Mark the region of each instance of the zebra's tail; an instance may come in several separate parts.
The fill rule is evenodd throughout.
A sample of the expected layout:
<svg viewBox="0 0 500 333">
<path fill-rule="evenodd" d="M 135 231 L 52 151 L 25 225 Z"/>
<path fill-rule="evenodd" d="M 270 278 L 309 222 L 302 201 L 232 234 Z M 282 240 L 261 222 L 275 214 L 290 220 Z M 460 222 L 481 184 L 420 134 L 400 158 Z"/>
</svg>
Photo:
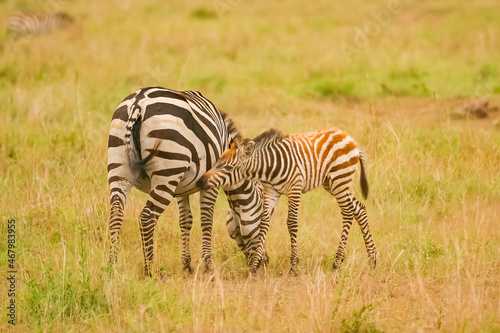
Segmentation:
<svg viewBox="0 0 500 333">
<path fill-rule="evenodd" d="M 139 106 L 135 106 L 130 115 L 126 125 L 125 138 L 125 142 L 128 159 L 130 164 L 133 169 L 141 159 L 140 129 L 142 120 L 141 117 L 141 109 Z"/>
<path fill-rule="evenodd" d="M 146 158 L 142 158 L 141 154 L 141 150 L 140 131 L 142 123 L 141 113 L 141 109 L 139 106 L 135 106 L 128 120 L 126 125 L 125 140 L 126 147 L 129 164 L 134 172 L 138 172 L 142 171 L 145 165 L 155 154 L 162 140 L 157 139 L 154 146 L 152 150 L 147 150 L 151 152 Z"/>
<path fill-rule="evenodd" d="M 146 158 L 142 158 L 141 154 L 141 150 L 140 131 L 142 123 L 141 113 L 141 109 L 139 106 L 135 106 L 127 122 L 126 126 L 125 139 L 126 149 L 130 167 L 133 171 L 138 173 L 144 170 L 145 165 L 156 153 L 161 143 L 161 141 L 158 137 L 152 150 L 147 149 L 150 153 Z"/>
<path fill-rule="evenodd" d="M 363 155 L 363 153 L 360 149 L 359 159 L 360 165 L 360 183 L 362 194 L 365 200 L 368 196 L 369 190 L 369 186 L 365 171 L 365 164 L 366 162 Z"/>
</svg>

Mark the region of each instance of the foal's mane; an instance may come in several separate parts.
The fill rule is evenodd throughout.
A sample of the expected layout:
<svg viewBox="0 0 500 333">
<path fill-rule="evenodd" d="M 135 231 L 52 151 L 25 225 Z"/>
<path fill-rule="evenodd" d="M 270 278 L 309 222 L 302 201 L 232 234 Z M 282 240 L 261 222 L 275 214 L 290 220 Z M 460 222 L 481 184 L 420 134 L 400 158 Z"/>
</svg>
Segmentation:
<svg viewBox="0 0 500 333">
<path fill-rule="evenodd" d="M 283 134 L 278 130 L 273 128 L 269 130 L 264 132 L 258 136 L 253 139 L 255 146 L 256 149 L 260 149 L 279 142 L 286 138 L 288 136 Z"/>
</svg>

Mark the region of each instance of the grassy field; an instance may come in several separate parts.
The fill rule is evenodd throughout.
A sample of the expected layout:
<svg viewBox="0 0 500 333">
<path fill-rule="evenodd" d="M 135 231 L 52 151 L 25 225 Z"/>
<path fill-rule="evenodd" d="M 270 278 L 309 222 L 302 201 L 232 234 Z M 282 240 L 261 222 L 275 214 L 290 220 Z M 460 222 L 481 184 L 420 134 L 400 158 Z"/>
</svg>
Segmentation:
<svg viewBox="0 0 500 333">
<path fill-rule="evenodd" d="M 354 0 L 346 4 L 324 0 L 256 1 L 228 0 L 172 2 L 145 0 L 78 1 L 0 1 L 0 181 L 0 270 L 7 276 L 7 220 L 16 219 L 16 326 L 7 323 L 8 281 L 0 279 L 1 331 L 10 327 L 20 332 L 167 332 L 171 331 L 268 332 L 500 332 L 500 110 L 481 120 L 461 115 L 464 104 L 480 98 L 500 107 L 500 12 L 497 0 L 453 1 Z M 107 272 L 109 195 L 106 172 L 108 128 L 115 106 L 137 88 L 157 85 L 175 89 L 199 90 L 233 118 L 245 136 L 254 136 L 272 126 L 289 133 L 336 126 L 348 132 L 363 146 L 368 155 L 370 195 L 365 202 L 379 255 L 378 268 L 370 270 L 359 227 L 354 226 L 348 240 L 346 261 L 339 272 L 330 271 L 341 230 L 339 206 L 322 188 L 304 196 L 299 216 L 300 277 L 289 277 L 289 238 L 286 226 L 286 198 L 280 199 L 268 236 L 269 267 L 250 280 L 243 256 L 224 228 L 228 204 L 222 192 L 216 206 L 213 237 L 215 280 L 198 269 L 192 277 L 182 275 L 181 241 L 176 203 L 172 204 L 159 220 L 156 236 L 156 267 L 165 274 L 162 280 L 141 278 L 143 258 L 137 217 L 147 197 L 135 190 L 130 194 L 119 250 L 119 262 L 113 274 Z M 70 29 L 49 35 L 12 41 L 6 34 L 7 18 L 18 10 L 66 11 L 77 19 Z M 191 236 L 194 265 L 200 263 L 201 231 L 196 223 Z M 197 195 L 192 200 L 195 220 L 200 221 Z M 361 199 L 357 177 L 354 192 Z"/>
</svg>

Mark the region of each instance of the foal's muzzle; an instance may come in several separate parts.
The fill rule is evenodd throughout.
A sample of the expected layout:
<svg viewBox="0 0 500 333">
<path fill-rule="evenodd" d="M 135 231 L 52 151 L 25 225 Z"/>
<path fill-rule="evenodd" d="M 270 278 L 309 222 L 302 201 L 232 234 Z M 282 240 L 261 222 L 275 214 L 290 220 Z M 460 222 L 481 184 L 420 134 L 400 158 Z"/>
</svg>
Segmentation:
<svg viewBox="0 0 500 333">
<path fill-rule="evenodd" d="M 208 179 L 209 177 L 205 175 L 204 175 L 197 181 L 196 186 L 205 191 L 209 189 L 210 189 L 211 186 L 208 183 Z"/>
</svg>

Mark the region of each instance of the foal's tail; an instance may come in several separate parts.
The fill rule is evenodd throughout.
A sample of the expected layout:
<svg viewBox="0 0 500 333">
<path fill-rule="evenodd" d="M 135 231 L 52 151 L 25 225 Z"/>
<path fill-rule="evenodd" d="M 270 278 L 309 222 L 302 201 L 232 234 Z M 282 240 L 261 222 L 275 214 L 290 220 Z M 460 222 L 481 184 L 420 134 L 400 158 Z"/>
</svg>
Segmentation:
<svg viewBox="0 0 500 333">
<path fill-rule="evenodd" d="M 366 177 L 365 170 L 365 164 L 366 162 L 363 155 L 363 153 L 360 149 L 359 157 L 360 167 L 360 184 L 362 192 L 363 197 L 366 199 L 368 196 L 369 190 L 369 186 L 368 181 Z"/>
</svg>

